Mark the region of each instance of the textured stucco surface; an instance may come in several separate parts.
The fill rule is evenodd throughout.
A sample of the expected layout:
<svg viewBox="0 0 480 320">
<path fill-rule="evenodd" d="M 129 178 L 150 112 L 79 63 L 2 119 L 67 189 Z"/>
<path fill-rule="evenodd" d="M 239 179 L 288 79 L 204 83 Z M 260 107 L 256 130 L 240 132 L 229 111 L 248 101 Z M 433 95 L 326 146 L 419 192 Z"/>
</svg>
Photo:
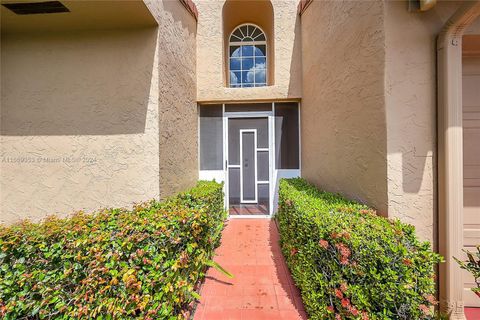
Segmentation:
<svg viewBox="0 0 480 320">
<path fill-rule="evenodd" d="M 387 1 L 385 7 L 386 57 L 385 84 L 387 119 L 388 183 L 388 216 L 414 225 L 420 238 L 435 242 L 437 214 L 436 182 L 436 88 L 437 84 L 436 69 L 436 38 L 442 27 L 458 6 L 458 3 L 449 3 L 441 2 L 432 10 L 422 13 L 413 13 L 406 10 L 403 2 Z"/>
<path fill-rule="evenodd" d="M 158 42 L 159 60 L 158 75 L 159 112 L 160 176 L 160 197 L 163 198 L 190 187 L 195 184 L 198 178 L 198 122 L 196 96 L 196 21 L 184 7 L 177 1 L 166 0 L 160 1 L 150 0 L 145 2 L 159 23 Z"/>
<path fill-rule="evenodd" d="M 326 190 L 340 193 L 375 207 L 382 215 L 387 212 L 386 121 L 384 98 L 384 4 L 380 1 L 314 1 L 302 15 L 302 42 L 303 92 L 301 113 L 302 147 L 302 175 Z"/>
<path fill-rule="evenodd" d="M 222 12 L 225 0 L 203 0 L 196 2 L 199 13 L 197 41 L 197 98 L 199 102 L 211 101 L 260 100 L 265 100 L 295 98 L 301 98 L 301 58 L 300 25 L 297 9 L 298 1 L 278 0 L 272 0 L 274 23 L 274 85 L 256 88 L 226 88 L 224 61 L 225 57 Z M 244 23 L 256 21 L 245 20 Z"/>
<path fill-rule="evenodd" d="M 1 202 L 0 223 L 9 223 L 23 218 L 40 219 L 49 214 L 65 215 L 77 210 L 91 211 L 103 207 L 129 206 L 133 203 L 159 197 L 189 186 L 197 180 L 195 80 L 195 21 L 178 1 L 152 1 L 147 4 L 160 25 L 159 28 L 82 31 L 64 30 L 52 33 L 33 32 L 4 35 L 1 40 L 1 142 L 0 184 Z"/>
<path fill-rule="evenodd" d="M 442 27 L 460 4 L 455 2 L 441 2 L 432 10 L 424 13 L 408 12 L 406 1 L 314 1 L 302 16 L 302 43 L 303 83 L 302 118 L 302 175 L 329 190 L 337 191 L 376 207 L 381 213 L 414 225 L 420 238 L 435 242 L 436 236 L 436 113 L 436 61 L 435 40 Z"/>
</svg>

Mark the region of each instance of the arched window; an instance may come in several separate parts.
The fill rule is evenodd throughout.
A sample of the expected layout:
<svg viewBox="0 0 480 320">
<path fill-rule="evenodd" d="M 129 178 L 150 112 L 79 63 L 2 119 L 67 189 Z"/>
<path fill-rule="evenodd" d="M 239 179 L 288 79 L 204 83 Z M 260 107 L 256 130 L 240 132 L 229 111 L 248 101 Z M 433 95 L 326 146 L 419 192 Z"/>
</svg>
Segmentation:
<svg viewBox="0 0 480 320">
<path fill-rule="evenodd" d="M 254 87 L 266 86 L 267 82 L 267 49 L 265 33 L 258 26 L 251 24 L 244 24 L 237 27 L 231 34 L 229 40 L 229 83 L 231 88 Z"/>
</svg>

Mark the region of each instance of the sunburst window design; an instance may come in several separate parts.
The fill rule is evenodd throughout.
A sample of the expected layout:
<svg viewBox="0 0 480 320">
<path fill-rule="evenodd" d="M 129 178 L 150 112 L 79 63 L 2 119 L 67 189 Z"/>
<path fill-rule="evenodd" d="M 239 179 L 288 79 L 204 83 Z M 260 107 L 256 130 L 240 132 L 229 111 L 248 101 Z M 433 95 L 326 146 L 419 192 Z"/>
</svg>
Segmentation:
<svg viewBox="0 0 480 320">
<path fill-rule="evenodd" d="M 259 87 L 267 85 L 267 47 L 265 34 L 261 28 L 252 24 L 244 24 L 237 27 L 230 36 L 229 43 L 229 83 L 231 88 Z"/>
</svg>

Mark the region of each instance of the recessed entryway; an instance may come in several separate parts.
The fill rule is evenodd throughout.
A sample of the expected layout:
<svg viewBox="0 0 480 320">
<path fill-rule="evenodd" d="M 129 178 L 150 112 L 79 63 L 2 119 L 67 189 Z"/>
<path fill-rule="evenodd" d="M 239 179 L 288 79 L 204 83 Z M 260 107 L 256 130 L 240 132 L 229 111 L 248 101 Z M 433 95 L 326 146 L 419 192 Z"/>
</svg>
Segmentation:
<svg viewBox="0 0 480 320">
<path fill-rule="evenodd" d="M 279 179 L 300 176 L 300 127 L 299 106 L 298 102 L 270 102 L 268 103 L 246 103 L 212 104 L 200 105 L 199 118 L 200 134 L 199 138 L 200 154 L 200 179 L 223 181 L 226 198 L 225 205 L 229 212 L 231 217 L 268 217 L 272 215 L 276 208 L 278 184 Z"/>
</svg>

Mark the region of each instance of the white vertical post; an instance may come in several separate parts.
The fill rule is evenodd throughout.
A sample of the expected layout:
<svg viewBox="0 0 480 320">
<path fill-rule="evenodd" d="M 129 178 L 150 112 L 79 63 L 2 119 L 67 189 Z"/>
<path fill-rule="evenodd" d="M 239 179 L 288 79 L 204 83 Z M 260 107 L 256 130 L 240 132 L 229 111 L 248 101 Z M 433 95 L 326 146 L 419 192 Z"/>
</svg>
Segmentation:
<svg viewBox="0 0 480 320">
<path fill-rule="evenodd" d="M 227 164 L 228 164 L 228 117 L 225 116 L 225 104 L 222 104 L 222 109 L 223 131 L 223 153 L 222 166 L 224 166 L 225 173 L 224 186 L 224 196 L 225 210 L 229 211 L 229 172 Z"/>
<path fill-rule="evenodd" d="M 276 171 L 275 167 L 276 165 L 275 160 L 276 162 L 275 149 L 275 102 L 272 102 L 272 116 L 269 117 L 269 145 L 270 153 L 269 162 L 270 160 L 269 167 L 269 177 L 270 181 L 269 188 L 269 213 L 272 217 L 274 213 L 274 201 L 276 186 Z"/>
</svg>

